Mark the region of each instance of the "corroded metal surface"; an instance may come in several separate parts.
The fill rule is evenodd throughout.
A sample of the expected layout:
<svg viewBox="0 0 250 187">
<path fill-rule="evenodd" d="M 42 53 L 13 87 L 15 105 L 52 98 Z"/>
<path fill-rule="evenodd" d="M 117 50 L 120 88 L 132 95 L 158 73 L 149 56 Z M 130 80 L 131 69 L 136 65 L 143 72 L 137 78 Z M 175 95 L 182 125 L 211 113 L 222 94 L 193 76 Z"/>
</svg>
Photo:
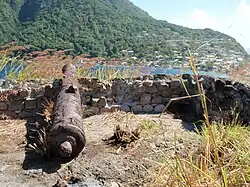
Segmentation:
<svg viewBox="0 0 250 187">
<path fill-rule="evenodd" d="M 68 64 L 63 67 L 62 71 L 64 75 L 62 83 L 61 90 L 58 95 L 54 109 L 53 116 L 53 123 L 52 127 L 49 132 L 47 140 L 51 158 L 52 157 L 57 157 L 65 159 L 72 159 L 78 156 L 83 149 L 85 145 L 85 135 L 83 130 L 83 126 L 82 115 L 83 117 L 80 94 L 78 87 L 78 82 L 76 68 L 72 64 Z"/>
</svg>

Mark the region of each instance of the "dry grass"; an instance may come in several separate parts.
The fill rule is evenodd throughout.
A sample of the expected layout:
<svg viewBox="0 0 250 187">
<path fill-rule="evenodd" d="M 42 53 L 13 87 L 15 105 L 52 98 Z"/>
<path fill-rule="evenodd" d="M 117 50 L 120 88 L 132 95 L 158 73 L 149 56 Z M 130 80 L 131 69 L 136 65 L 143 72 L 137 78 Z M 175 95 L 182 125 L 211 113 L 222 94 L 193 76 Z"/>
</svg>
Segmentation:
<svg viewBox="0 0 250 187">
<path fill-rule="evenodd" d="M 139 121 L 138 123 L 138 118 L 135 114 L 123 112 L 124 111 L 116 111 L 118 112 L 110 113 L 105 114 L 104 120 L 104 124 L 107 124 L 116 125 L 117 123 L 121 124 L 130 125 L 138 125 Z"/>
<path fill-rule="evenodd" d="M 26 121 L 20 120 L 7 120 L 3 121 L 0 121 L 0 135 L 1 133 L 0 140 L 0 153 L 10 153 L 19 151 L 23 149 L 26 144 L 26 136 L 27 132 L 25 124 L 26 124 Z"/>
<path fill-rule="evenodd" d="M 114 134 L 106 140 L 113 145 L 120 147 L 125 147 L 133 142 L 134 142 L 140 139 L 144 139 L 149 136 L 153 137 L 153 134 L 157 132 L 160 128 L 158 124 L 149 119 L 142 119 L 131 113 L 127 113 L 120 111 L 115 112 L 105 115 L 107 116 L 103 119 L 105 124 L 113 125 L 114 127 Z"/>
<path fill-rule="evenodd" d="M 203 110 L 203 115 L 205 119 L 201 135 L 202 137 L 202 142 L 196 151 L 187 153 L 188 156 L 183 157 L 183 155 L 179 153 L 176 146 L 174 159 L 169 160 L 165 159 L 163 163 L 157 163 L 161 166 L 158 168 L 159 172 L 155 174 L 155 179 L 148 186 L 152 187 L 159 186 L 186 186 L 191 187 L 202 186 L 221 186 L 225 187 L 238 186 L 250 186 L 250 159 L 249 161 L 250 153 L 249 149 L 250 141 L 250 133 L 248 128 L 244 127 L 240 124 L 236 114 L 235 113 L 236 118 L 229 123 L 225 122 L 222 118 L 214 124 L 210 123 L 206 100 L 202 84 L 198 80 L 198 76 L 194 58 L 190 53 L 190 65 L 193 71 L 197 86 Z M 220 117 L 226 116 L 225 114 Z"/>
<path fill-rule="evenodd" d="M 43 116 L 45 121 L 48 123 L 52 123 L 52 116 L 54 108 L 55 102 L 51 100 L 49 100 L 46 98 L 45 97 L 43 103 L 42 101 L 43 110 L 41 115 Z"/>
<path fill-rule="evenodd" d="M 139 139 L 140 133 L 138 126 L 139 128 L 139 121 L 137 117 L 134 114 L 130 113 L 126 113 L 121 111 L 117 111 L 117 112 L 106 114 L 104 120 L 104 124 L 112 125 L 114 128 L 114 134 L 106 139 L 104 140 L 106 141 L 110 144 L 120 147 L 125 147 L 131 143 Z"/>
<path fill-rule="evenodd" d="M 42 102 L 43 109 L 41 114 L 40 114 L 43 118 L 44 122 L 42 124 L 38 124 L 38 122 L 37 122 L 33 124 L 29 124 L 35 129 L 33 130 L 37 132 L 37 136 L 33 138 L 33 143 L 32 143 L 28 145 L 29 149 L 27 150 L 35 151 L 36 153 L 46 157 L 47 158 L 49 158 L 50 154 L 49 153 L 49 149 L 47 143 L 47 135 L 50 128 L 53 122 L 52 116 L 54 107 L 54 102 L 50 100 L 46 99 Z"/>
<path fill-rule="evenodd" d="M 107 139 L 106 141 L 110 144 L 114 145 L 115 146 L 121 147 L 125 147 L 133 142 L 134 142 L 140 138 L 140 131 L 137 127 L 135 130 L 132 130 L 127 126 L 122 127 L 122 126 L 118 124 L 115 129 L 114 131 L 114 135 Z"/>
<path fill-rule="evenodd" d="M 208 129 L 204 127 L 201 135 L 202 135 L 201 143 L 194 151 L 190 151 L 187 153 L 188 157 L 183 157 L 176 148 L 175 157 L 171 160 L 164 160 L 163 163 L 158 163 L 160 166 L 157 173 L 155 173 L 155 179 L 148 185 L 149 187 L 174 186 L 182 187 L 187 186 L 191 187 L 202 186 L 219 186 L 217 187 L 226 186 L 250 186 L 250 152 L 249 148 L 250 144 L 250 135 L 249 130 L 245 127 L 237 125 L 239 124 L 226 126 L 221 124 L 214 124 L 212 127 L 212 133 L 216 136 L 215 140 L 219 153 L 219 157 L 223 170 L 216 164 L 214 159 L 215 157 L 214 152 L 210 152 L 210 158 L 206 156 L 207 143 L 209 136 Z"/>
</svg>

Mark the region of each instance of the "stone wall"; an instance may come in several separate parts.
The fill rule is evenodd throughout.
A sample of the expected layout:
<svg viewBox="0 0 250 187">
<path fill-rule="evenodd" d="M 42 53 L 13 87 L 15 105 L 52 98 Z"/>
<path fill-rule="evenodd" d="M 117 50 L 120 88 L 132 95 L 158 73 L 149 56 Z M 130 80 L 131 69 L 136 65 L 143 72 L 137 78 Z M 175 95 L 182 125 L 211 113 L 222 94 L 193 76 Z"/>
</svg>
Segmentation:
<svg viewBox="0 0 250 187">
<path fill-rule="evenodd" d="M 187 96 L 186 90 L 192 95 L 197 94 L 196 84 L 191 75 L 185 74 L 182 78 L 178 77 L 163 75 L 147 76 L 131 79 L 118 79 L 108 82 L 101 82 L 94 78 L 90 79 L 86 78 L 79 79 L 83 110 L 90 115 L 119 110 L 136 113 L 161 113 L 167 103 L 172 98 Z M 60 81 L 55 81 L 51 83 L 41 80 L 25 82 L 16 82 L 5 80 L 2 81 L 0 100 L 0 113 L 3 118 L 7 116 L 15 118 L 21 118 L 34 117 L 41 108 L 41 102 L 44 97 L 55 100 L 57 94 L 60 89 Z M 206 94 L 208 107 L 211 114 L 221 111 L 229 111 L 234 108 L 238 111 L 245 122 L 249 122 L 250 112 L 250 88 L 246 85 L 228 80 L 218 79 L 207 76 L 200 76 L 199 79 L 202 83 Z M 202 117 L 202 112 L 199 97 L 175 101 L 169 106 L 168 111 L 174 113 L 185 120 L 189 120 L 193 121 Z"/>
</svg>

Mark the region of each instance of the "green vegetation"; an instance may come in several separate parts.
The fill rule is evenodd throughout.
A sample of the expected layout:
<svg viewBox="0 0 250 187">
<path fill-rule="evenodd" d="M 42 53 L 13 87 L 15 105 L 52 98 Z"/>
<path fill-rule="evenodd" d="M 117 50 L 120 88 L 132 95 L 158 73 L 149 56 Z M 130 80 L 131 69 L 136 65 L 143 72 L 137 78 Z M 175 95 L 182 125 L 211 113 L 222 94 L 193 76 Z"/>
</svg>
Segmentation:
<svg viewBox="0 0 250 187">
<path fill-rule="evenodd" d="M 11 79 L 22 80 L 28 77 L 30 73 L 28 72 L 30 71 L 29 67 L 25 68 L 25 64 L 22 60 L 17 57 L 8 57 L 8 55 L 4 54 L 0 54 L 0 77 L 2 76 L 6 78 L 7 79 Z"/>
<path fill-rule="evenodd" d="M 129 69 L 129 68 L 122 70 L 117 69 L 117 70 L 110 68 L 109 69 L 106 65 L 106 63 L 102 68 L 94 70 L 87 68 L 81 67 L 77 68 L 78 77 L 94 77 L 101 81 L 110 81 L 114 79 L 130 78 L 134 77 L 139 76 L 141 75 L 140 70 L 139 68 L 135 70 Z"/>
<path fill-rule="evenodd" d="M 195 48 L 199 46 L 203 43 L 214 38 L 223 40 L 221 47 L 238 51 L 245 52 L 243 48 L 232 38 L 224 34 L 207 29 L 203 30 L 194 29 L 190 29 L 172 24 L 165 21 L 159 21 L 152 18 L 145 12 L 137 7 L 127 0 L 76 0 L 72 1 L 66 0 L 4 0 L 0 2 L 0 44 L 4 44 L 13 40 L 17 40 L 19 45 L 29 44 L 42 49 L 52 48 L 57 49 L 72 49 L 74 54 L 88 53 L 92 56 L 117 57 L 127 55 L 126 51 L 134 51 L 134 55 L 139 58 L 149 59 L 157 51 L 162 55 L 168 55 L 170 58 L 174 50 L 183 51 L 188 47 Z M 182 40 L 180 41 L 168 41 L 170 40 Z"/>
<path fill-rule="evenodd" d="M 208 127 L 204 126 L 201 133 L 201 145 L 194 151 L 187 152 L 188 156 L 184 158 L 177 150 L 174 160 L 171 162 L 168 160 L 164 160 L 165 162 L 155 180 L 151 186 L 179 186 L 177 187 L 186 186 L 190 187 L 203 186 L 225 187 L 234 186 L 248 186 L 250 182 L 250 164 L 249 166 L 250 158 L 250 152 L 249 148 L 250 144 L 250 134 L 248 128 L 233 122 L 229 124 L 223 124 L 217 123 L 212 125 L 211 131 L 215 137 L 215 144 L 219 154 L 219 158 L 220 166 L 215 160 L 215 154 L 212 143 L 210 139 L 209 131 Z"/>
<path fill-rule="evenodd" d="M 176 146 L 173 160 L 164 159 L 164 163 L 161 165 L 160 172 L 157 174 L 155 179 L 150 186 L 186 186 L 190 187 L 203 186 L 227 187 L 232 186 L 249 186 L 250 182 L 250 168 L 249 161 L 250 151 L 248 147 L 250 146 L 250 133 L 249 128 L 243 125 L 238 118 L 238 116 L 233 110 L 234 119 L 231 121 L 224 121 L 223 115 L 221 121 L 210 123 L 206 100 L 202 84 L 198 80 L 198 75 L 196 70 L 196 66 L 194 58 L 192 54 L 190 54 L 189 61 L 196 80 L 203 111 L 203 115 L 205 119 L 201 132 L 197 131 L 197 133 L 201 135 L 201 142 L 196 149 L 187 151 L 185 156 L 179 152 L 177 146 Z M 191 97 L 188 93 L 187 97 Z M 177 143 L 177 136 L 176 138 L 176 145 Z"/>
<path fill-rule="evenodd" d="M 27 65 L 23 60 L 17 57 L 9 57 L 8 55 L 4 54 L 0 54 L 0 77 L 2 76 L 8 79 L 24 81 L 22 80 L 44 79 L 50 79 L 61 78 L 62 76 L 61 71 L 61 67 L 57 66 L 53 67 L 53 66 L 45 68 L 42 65 L 41 67 L 31 63 Z M 99 68 L 94 70 L 90 68 L 87 68 L 83 66 L 77 68 L 77 73 L 79 78 L 83 77 L 87 77 L 92 78 L 94 77 L 101 81 L 110 81 L 117 78 L 119 79 L 122 78 L 131 78 L 136 76 L 140 76 L 140 69 L 135 69 L 133 70 L 128 68 L 123 70 L 108 68 L 105 64 L 103 68 Z"/>
</svg>

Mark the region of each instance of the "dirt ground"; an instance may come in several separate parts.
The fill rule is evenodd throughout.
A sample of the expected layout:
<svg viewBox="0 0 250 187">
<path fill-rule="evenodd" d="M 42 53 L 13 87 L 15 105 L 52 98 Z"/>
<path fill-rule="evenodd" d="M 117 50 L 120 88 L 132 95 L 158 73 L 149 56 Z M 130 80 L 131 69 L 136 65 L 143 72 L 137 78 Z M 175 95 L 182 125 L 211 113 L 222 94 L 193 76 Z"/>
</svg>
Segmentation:
<svg viewBox="0 0 250 187">
<path fill-rule="evenodd" d="M 184 124 L 182 121 L 175 119 L 170 115 L 164 115 L 159 120 L 158 115 L 134 115 L 121 112 L 98 115 L 84 119 L 84 126 L 87 142 L 85 150 L 74 160 L 69 163 L 60 166 L 60 168 L 52 168 L 52 164 L 37 157 L 27 159 L 25 152 L 26 140 L 26 121 L 22 120 L 10 121 L 11 120 L 0 121 L 0 187 L 12 186 L 19 187 L 42 187 L 46 186 L 50 187 L 55 186 L 67 186 L 76 187 L 80 186 L 89 187 L 99 187 L 103 186 L 110 187 L 126 187 L 151 186 L 161 165 L 165 159 L 171 159 L 174 155 L 176 148 L 185 155 L 186 150 L 194 148 L 199 142 L 199 138 L 197 134 L 188 130 L 189 126 Z M 106 140 L 114 135 L 114 129 L 118 124 L 123 130 L 132 131 L 139 127 L 141 131 L 138 139 L 127 146 L 121 146 L 112 144 Z"/>
</svg>

